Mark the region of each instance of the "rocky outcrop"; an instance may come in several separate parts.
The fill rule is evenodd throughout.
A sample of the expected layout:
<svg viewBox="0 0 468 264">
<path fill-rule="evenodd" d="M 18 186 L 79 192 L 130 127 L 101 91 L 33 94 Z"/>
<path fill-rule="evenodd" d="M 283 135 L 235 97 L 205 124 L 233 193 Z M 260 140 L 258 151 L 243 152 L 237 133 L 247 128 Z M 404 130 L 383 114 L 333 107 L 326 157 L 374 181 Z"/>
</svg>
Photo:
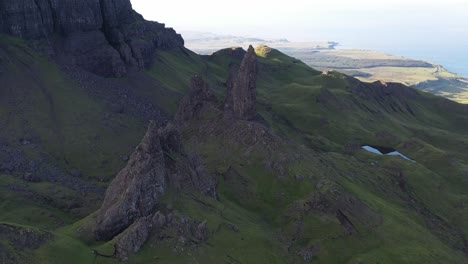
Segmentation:
<svg viewBox="0 0 468 264">
<path fill-rule="evenodd" d="M 383 221 L 382 215 L 374 211 L 364 203 L 347 192 L 341 187 L 335 183 L 330 181 L 324 181 L 318 183 L 316 187 L 318 192 L 311 195 L 300 208 L 307 214 L 314 213 L 323 213 L 332 216 L 334 215 L 341 225 L 346 235 L 352 235 L 357 234 L 363 231 L 356 228 L 357 223 L 358 225 L 366 230 L 374 228 L 381 225 Z"/>
<path fill-rule="evenodd" d="M 147 216 L 153 212 L 158 204 L 167 187 L 165 161 L 161 140 L 161 133 L 152 122 L 144 138 L 131 157 L 127 165 L 116 177 L 106 191 L 106 195 L 102 206 L 99 211 L 95 233 L 98 240 L 105 240 L 110 239 L 121 232 L 133 223 L 137 218 Z"/>
<path fill-rule="evenodd" d="M 0 224 L 0 263 L 5 264 L 32 263 L 30 256 L 32 251 L 36 250 L 45 244 L 55 239 L 54 235 L 47 232 L 25 227 L 14 226 L 9 224 Z"/>
<path fill-rule="evenodd" d="M 40 231 L 29 228 L 24 227 L 19 227 L 7 224 L 0 224 L 0 236 L 2 239 L 1 243 L 6 243 L 10 247 L 16 250 L 33 250 L 38 248 L 47 242 L 53 239 L 54 237 L 53 235 L 47 232 Z"/>
<path fill-rule="evenodd" d="M 242 60 L 241 64 L 232 64 L 230 65 L 228 78 L 226 82 L 227 89 L 223 107 L 219 107 L 217 99 L 209 87 L 208 83 L 203 80 L 200 76 L 196 75 L 191 80 L 191 84 L 188 95 L 182 100 L 175 118 L 177 123 L 183 125 L 185 122 L 202 118 L 212 118 L 219 114 L 224 115 L 229 120 L 234 119 L 250 121 L 256 119 L 257 115 L 256 106 L 256 86 L 258 70 L 258 64 L 254 47 L 250 46 L 247 52 L 240 48 L 232 49 L 226 49 L 218 52 L 228 53 L 234 59 Z"/>
<path fill-rule="evenodd" d="M 386 113 L 395 114 L 402 114 L 414 116 L 418 116 L 418 109 L 417 104 L 412 103 L 411 101 L 419 100 L 419 93 L 416 89 L 412 89 L 402 84 L 396 83 L 387 83 L 379 81 L 372 83 L 367 83 L 361 82 L 357 79 L 352 77 L 347 76 L 343 77 L 347 83 L 347 87 L 353 96 L 355 96 L 357 100 L 353 100 L 354 105 L 347 106 L 351 109 L 357 105 L 363 111 L 373 114 L 382 114 Z"/>
<path fill-rule="evenodd" d="M 227 95 L 224 108 L 226 116 L 246 120 L 253 120 L 257 116 L 256 107 L 256 85 L 258 69 L 256 54 L 253 47 L 249 45 L 249 48 L 243 59 L 241 64 L 238 70 L 231 68 L 228 81 L 227 82 Z"/>
<path fill-rule="evenodd" d="M 115 255 L 118 259 L 126 261 L 132 255 L 138 252 L 147 240 L 149 236 L 155 222 L 152 216 L 148 216 L 139 219 L 126 230 L 121 234 L 117 237 L 115 245 Z M 154 226 L 157 227 L 163 227 L 161 226 Z"/>
<path fill-rule="evenodd" d="M 307 263 L 312 263 L 313 259 L 320 251 L 320 246 L 317 246 L 316 245 L 309 247 L 305 248 L 298 252 L 298 255 L 303 258 L 304 262 Z"/>
<path fill-rule="evenodd" d="M 159 214 L 151 215 L 161 207 L 161 197 L 170 189 L 186 192 L 198 192 L 216 198 L 216 180 L 207 172 L 200 157 L 194 153 L 187 153 L 184 148 L 177 125 L 170 123 L 165 127 L 159 129 L 152 122 L 147 133 L 142 141 L 130 158 L 128 164 L 116 177 L 107 190 L 103 204 L 98 213 L 95 234 L 97 240 L 109 240 L 116 237 L 116 256 L 120 259 L 126 259 L 141 248 L 152 232 L 158 232 L 162 225 L 167 229 L 173 229 L 182 234 L 179 242 L 185 245 L 191 241 L 205 241 L 208 236 L 208 230 L 206 222 L 199 223 L 183 217 L 176 221 L 171 217 L 164 218 Z M 233 102 L 232 107 L 227 106 L 225 111 L 230 111 L 230 116 L 242 120 L 251 120 L 255 118 L 257 62 L 255 52 L 251 46 L 246 54 L 237 74 L 233 78 L 233 85 L 226 101 Z M 223 120 L 223 113 L 216 98 L 206 82 L 200 76 L 194 76 L 191 81 L 191 85 L 188 96 L 184 98 L 176 115 L 176 124 L 183 126 L 187 122 L 202 118 L 210 118 L 214 113 L 219 114 L 219 120 Z M 250 124 L 256 122 L 239 122 Z"/>
<path fill-rule="evenodd" d="M 174 252 L 190 245 L 196 245 L 205 242 L 210 236 L 206 221 L 201 222 L 193 220 L 186 216 L 182 216 L 172 212 L 164 214 L 159 211 L 152 215 L 138 219 L 134 224 L 117 237 L 114 247 L 115 257 L 120 260 L 125 261 L 131 256 L 138 252 L 150 237 L 154 237 L 155 241 L 159 241 L 170 240 L 174 247 Z"/>
<path fill-rule="evenodd" d="M 180 104 L 179 109 L 177 113 L 175 118 L 178 123 L 182 123 L 186 121 L 191 120 L 198 117 L 204 113 L 211 110 L 217 102 L 216 98 L 211 90 L 208 85 L 200 76 L 196 75 L 191 80 L 191 84 L 188 96 L 185 97 Z"/>
<path fill-rule="evenodd" d="M 160 129 L 152 122 L 143 140 L 129 159 L 127 166 L 119 173 L 108 188 L 103 204 L 98 213 L 95 234 L 97 240 L 108 240 L 119 234 L 140 218 L 148 216 L 154 212 L 160 204 L 161 198 L 169 188 L 186 191 L 197 191 L 216 198 L 216 180 L 206 172 L 200 158 L 194 154 L 186 154 L 177 128 L 172 123 Z"/>
<path fill-rule="evenodd" d="M 157 49 L 170 49 L 183 46 L 184 42 L 181 36 L 172 29 L 165 28 L 164 24 L 145 21 L 142 16 L 134 11 L 129 0 L 84 0 L 80 1 L 70 0 L 0 0 L 0 32 L 33 41 L 49 47 L 55 54 L 63 52 L 72 56 L 71 60 L 80 66 L 99 75 L 120 77 L 124 75 L 129 65 L 143 68 L 150 65 L 153 53 Z"/>
</svg>

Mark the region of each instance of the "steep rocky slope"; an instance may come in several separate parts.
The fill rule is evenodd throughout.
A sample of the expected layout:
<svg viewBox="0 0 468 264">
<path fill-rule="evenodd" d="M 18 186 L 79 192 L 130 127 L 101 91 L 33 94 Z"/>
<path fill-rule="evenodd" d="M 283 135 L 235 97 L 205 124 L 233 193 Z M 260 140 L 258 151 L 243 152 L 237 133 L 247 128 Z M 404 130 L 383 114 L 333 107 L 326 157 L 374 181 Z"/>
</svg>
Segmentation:
<svg viewBox="0 0 468 264">
<path fill-rule="evenodd" d="M 129 0 L 94 0 L 78 1 L 29 0 L 25 1 L 3 0 L 0 3 L 1 17 L 0 32 L 33 41 L 33 43 L 38 49 L 47 50 L 51 56 L 63 56 L 62 60 L 72 60 L 81 67 L 99 75 L 121 77 L 125 75 L 129 67 L 146 68 L 152 63 L 151 59 L 156 49 L 171 49 L 184 46 L 184 42 L 181 36 L 171 29 L 166 29 L 163 24 L 145 21 L 141 16 L 133 10 Z"/>
</svg>

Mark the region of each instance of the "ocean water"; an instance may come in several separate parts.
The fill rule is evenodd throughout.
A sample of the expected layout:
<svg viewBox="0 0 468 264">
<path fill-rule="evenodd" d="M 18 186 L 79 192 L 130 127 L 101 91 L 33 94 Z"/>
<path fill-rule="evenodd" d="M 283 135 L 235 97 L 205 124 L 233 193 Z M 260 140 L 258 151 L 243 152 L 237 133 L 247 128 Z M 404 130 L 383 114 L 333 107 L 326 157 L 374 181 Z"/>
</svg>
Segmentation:
<svg viewBox="0 0 468 264">
<path fill-rule="evenodd" d="M 456 42 L 438 42 L 428 43 L 400 42 L 390 41 L 382 43 L 380 42 L 374 43 L 370 42 L 354 43 L 348 43 L 344 42 L 340 42 L 340 46 L 337 48 L 350 48 L 374 50 L 398 56 L 401 56 L 409 58 L 422 60 L 432 62 L 430 63 L 441 65 L 451 72 L 458 74 L 468 79 L 468 46 L 466 43 Z"/>
<path fill-rule="evenodd" d="M 452 43 L 441 45 L 428 45 L 428 44 L 415 47 L 411 45 L 403 46 L 394 46 L 390 45 L 386 47 L 375 47 L 379 50 L 388 53 L 401 56 L 417 59 L 428 61 L 437 64 L 441 65 L 451 72 L 456 73 L 467 78 L 468 78 L 468 46 L 463 46 Z"/>
</svg>

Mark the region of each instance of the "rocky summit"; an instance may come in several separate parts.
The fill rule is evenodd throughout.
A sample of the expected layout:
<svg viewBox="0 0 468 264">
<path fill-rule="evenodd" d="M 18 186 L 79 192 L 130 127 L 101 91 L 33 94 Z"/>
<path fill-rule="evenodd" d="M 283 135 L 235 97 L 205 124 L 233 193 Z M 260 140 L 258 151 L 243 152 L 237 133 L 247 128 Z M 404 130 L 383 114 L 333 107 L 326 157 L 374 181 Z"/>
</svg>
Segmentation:
<svg viewBox="0 0 468 264">
<path fill-rule="evenodd" d="M 152 62 L 152 56 L 156 49 L 173 49 L 184 45 L 183 38 L 172 29 L 165 28 L 164 24 L 145 21 L 142 16 L 134 11 L 129 0 L 85 0 L 81 1 L 69 0 L 0 0 L 0 32 L 29 40 L 38 49 L 48 51 L 49 55 L 75 64 L 98 75 L 120 77 L 125 75 L 129 67 L 144 68 L 149 66 Z"/>
</svg>

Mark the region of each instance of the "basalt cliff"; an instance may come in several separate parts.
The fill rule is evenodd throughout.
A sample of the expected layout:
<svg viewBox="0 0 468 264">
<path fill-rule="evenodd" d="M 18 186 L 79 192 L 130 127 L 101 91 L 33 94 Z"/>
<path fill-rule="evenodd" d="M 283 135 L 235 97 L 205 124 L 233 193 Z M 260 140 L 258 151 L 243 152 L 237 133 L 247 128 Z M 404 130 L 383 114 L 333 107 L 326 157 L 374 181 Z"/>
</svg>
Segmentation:
<svg viewBox="0 0 468 264">
<path fill-rule="evenodd" d="M 59 57 L 63 60 L 70 61 L 83 68 L 99 75 L 121 77 L 125 75 L 129 67 L 142 68 L 148 67 L 152 62 L 152 55 L 156 49 L 172 49 L 184 46 L 183 38 L 172 29 L 165 28 L 164 24 L 144 20 L 142 16 L 133 10 L 130 0 L 85 0 L 81 1 L 67 0 L 1 0 L 0 5 L 0 32 L 28 40 L 37 48 L 48 52 L 53 57 Z"/>
</svg>

